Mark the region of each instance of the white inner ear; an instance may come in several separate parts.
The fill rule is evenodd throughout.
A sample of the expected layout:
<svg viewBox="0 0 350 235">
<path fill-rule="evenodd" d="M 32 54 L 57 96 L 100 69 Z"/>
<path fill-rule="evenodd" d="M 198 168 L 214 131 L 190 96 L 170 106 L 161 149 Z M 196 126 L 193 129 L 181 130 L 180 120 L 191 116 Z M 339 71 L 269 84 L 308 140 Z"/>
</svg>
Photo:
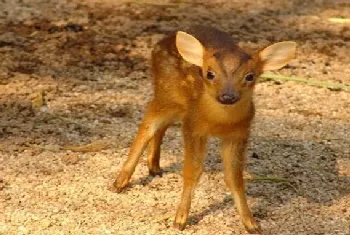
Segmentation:
<svg viewBox="0 0 350 235">
<path fill-rule="evenodd" d="M 181 31 L 178 31 L 176 35 L 176 46 L 182 58 L 188 62 L 198 66 L 203 66 L 203 59 L 204 49 L 202 45 L 196 38 L 191 35 Z"/>
<path fill-rule="evenodd" d="M 282 42 L 276 43 L 266 48 L 259 53 L 260 60 L 263 62 L 263 71 L 274 70 L 282 68 L 284 66 L 293 59 L 295 58 L 296 44 L 295 42 L 289 41 L 284 41 L 286 42 Z"/>
</svg>

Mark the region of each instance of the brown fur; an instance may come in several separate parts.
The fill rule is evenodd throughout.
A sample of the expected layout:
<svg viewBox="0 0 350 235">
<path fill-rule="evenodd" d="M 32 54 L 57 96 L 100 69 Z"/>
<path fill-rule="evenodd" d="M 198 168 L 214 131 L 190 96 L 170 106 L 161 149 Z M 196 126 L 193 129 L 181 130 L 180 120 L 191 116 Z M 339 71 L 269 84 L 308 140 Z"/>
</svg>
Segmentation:
<svg viewBox="0 0 350 235">
<path fill-rule="evenodd" d="M 150 146 L 148 161 L 149 172 L 153 175 L 162 173 L 159 164 L 161 140 L 166 130 L 172 123 L 180 120 L 183 124 L 183 131 L 185 147 L 184 178 L 183 194 L 176 215 L 174 226 L 180 229 L 184 229 L 189 212 L 194 189 L 202 172 L 206 144 L 209 136 L 219 136 L 222 140 L 222 156 L 224 165 L 225 181 L 231 192 L 244 225 L 250 233 L 259 233 L 260 229 L 249 210 L 245 196 L 243 176 L 244 160 L 244 155 L 248 139 L 251 122 L 254 116 L 253 90 L 256 79 L 250 83 L 244 80 L 246 73 L 253 73 L 257 78 L 263 72 L 263 64 L 258 55 L 249 55 L 236 46 L 229 35 L 216 29 L 205 27 L 193 27 L 187 31 L 199 41 L 205 49 L 203 57 L 203 64 L 202 68 L 186 62 L 179 53 L 176 44 L 176 34 L 172 34 L 159 42 L 155 47 L 152 54 L 152 69 L 154 77 L 154 96 L 148 107 L 143 121 L 140 126 L 139 131 L 130 149 L 129 155 L 114 184 L 116 191 L 121 191 L 127 184 L 135 169 L 141 155 L 146 146 Z M 233 92 L 241 98 L 233 105 L 225 105 L 218 102 L 217 97 L 226 92 Z M 215 71 L 216 79 L 210 80 L 206 79 L 206 74 L 209 69 Z"/>
</svg>

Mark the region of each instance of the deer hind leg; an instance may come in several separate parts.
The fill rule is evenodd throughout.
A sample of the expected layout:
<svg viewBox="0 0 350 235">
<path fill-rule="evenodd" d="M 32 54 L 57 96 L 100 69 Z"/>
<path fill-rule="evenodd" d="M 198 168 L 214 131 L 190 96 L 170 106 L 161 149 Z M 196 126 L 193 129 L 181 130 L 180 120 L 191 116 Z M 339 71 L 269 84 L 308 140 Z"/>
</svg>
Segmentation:
<svg viewBox="0 0 350 235">
<path fill-rule="evenodd" d="M 169 124 L 165 125 L 157 130 L 153 137 L 150 141 L 149 145 L 148 162 L 148 167 L 150 175 L 155 176 L 157 175 L 162 176 L 162 171 L 160 167 L 160 156 L 162 140 L 168 127 L 171 125 Z"/>
<path fill-rule="evenodd" d="M 163 112 L 159 112 L 154 101 L 152 101 L 148 106 L 146 113 L 141 123 L 137 134 L 130 148 L 127 160 L 124 162 L 123 166 L 118 175 L 113 185 L 114 189 L 113 190 L 117 192 L 121 192 L 125 188 L 129 181 L 135 169 L 144 150 L 147 146 L 149 142 L 158 130 L 162 129 L 170 123 L 174 115 L 167 113 Z"/>
</svg>

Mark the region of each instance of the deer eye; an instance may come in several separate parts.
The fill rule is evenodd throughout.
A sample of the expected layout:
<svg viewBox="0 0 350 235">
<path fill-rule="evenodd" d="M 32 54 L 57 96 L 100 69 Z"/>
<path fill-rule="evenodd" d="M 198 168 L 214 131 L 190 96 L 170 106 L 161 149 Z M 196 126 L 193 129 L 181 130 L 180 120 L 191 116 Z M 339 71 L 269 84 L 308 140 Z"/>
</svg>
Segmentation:
<svg viewBox="0 0 350 235">
<path fill-rule="evenodd" d="M 210 70 L 207 72 L 207 79 L 212 80 L 215 78 L 215 72 L 214 72 Z"/>
<path fill-rule="evenodd" d="M 253 73 L 249 73 L 245 76 L 244 80 L 245 78 L 245 81 L 250 82 L 254 81 L 255 75 Z"/>
</svg>

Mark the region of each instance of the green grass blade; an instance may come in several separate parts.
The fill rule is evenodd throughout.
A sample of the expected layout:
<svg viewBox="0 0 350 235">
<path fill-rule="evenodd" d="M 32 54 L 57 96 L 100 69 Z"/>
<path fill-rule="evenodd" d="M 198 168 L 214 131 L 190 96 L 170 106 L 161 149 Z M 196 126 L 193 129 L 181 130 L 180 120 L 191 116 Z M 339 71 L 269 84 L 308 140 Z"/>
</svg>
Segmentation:
<svg viewBox="0 0 350 235">
<path fill-rule="evenodd" d="M 333 23 L 350 23 L 350 18 L 330 18 L 327 20 Z"/>
<path fill-rule="evenodd" d="M 324 81 L 319 81 L 310 79 L 295 77 L 291 77 L 280 75 L 265 73 L 260 76 L 260 77 L 269 80 L 274 80 L 291 81 L 303 83 L 316 86 L 323 87 L 330 89 L 339 90 L 350 91 L 350 85 L 341 84 L 337 83 L 333 83 Z"/>
</svg>

